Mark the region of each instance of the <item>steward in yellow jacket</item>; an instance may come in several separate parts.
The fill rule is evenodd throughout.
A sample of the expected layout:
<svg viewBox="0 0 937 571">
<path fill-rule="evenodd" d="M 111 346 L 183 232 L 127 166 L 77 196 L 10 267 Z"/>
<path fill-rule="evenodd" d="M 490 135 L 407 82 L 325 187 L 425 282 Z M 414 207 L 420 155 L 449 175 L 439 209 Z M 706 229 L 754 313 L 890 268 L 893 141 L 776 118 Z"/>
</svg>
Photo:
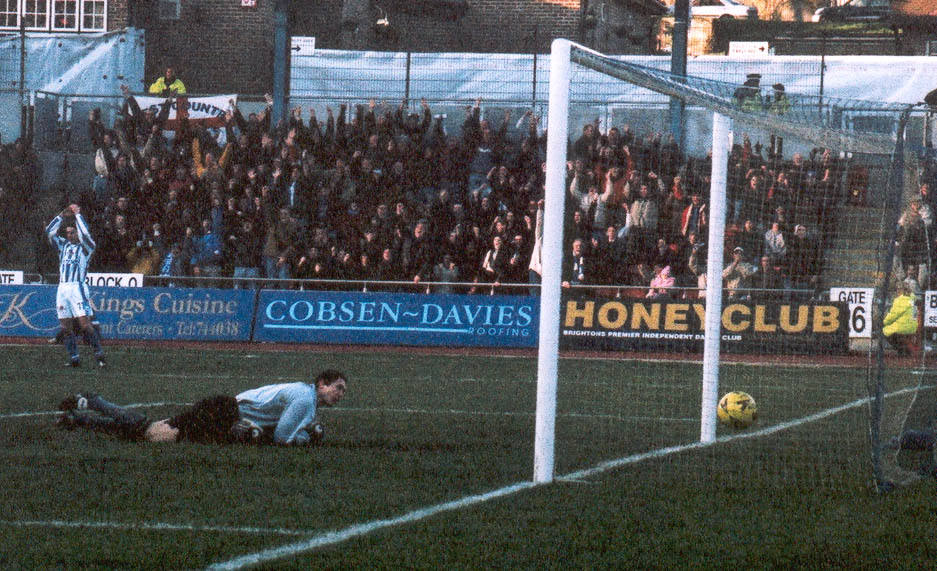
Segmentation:
<svg viewBox="0 0 937 571">
<path fill-rule="evenodd" d="M 168 67 L 164 76 L 156 80 L 148 89 L 149 94 L 163 95 L 167 97 L 171 95 L 181 95 L 186 94 L 186 89 L 182 81 L 176 77 L 173 68 Z"/>
<path fill-rule="evenodd" d="M 894 299 L 890 308 L 884 319 L 883 334 L 887 339 L 894 335 L 907 335 L 916 333 L 918 328 L 918 320 L 917 309 L 915 303 L 916 299 L 909 286 L 902 284 L 899 290 L 899 295 Z"/>
</svg>

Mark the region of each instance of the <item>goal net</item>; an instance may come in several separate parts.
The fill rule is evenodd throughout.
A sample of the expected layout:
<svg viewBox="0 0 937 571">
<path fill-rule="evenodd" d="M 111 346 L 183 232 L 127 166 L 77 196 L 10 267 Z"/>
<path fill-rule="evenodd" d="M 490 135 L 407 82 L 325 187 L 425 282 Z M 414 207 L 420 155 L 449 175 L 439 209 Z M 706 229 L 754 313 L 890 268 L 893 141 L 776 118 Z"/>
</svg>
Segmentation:
<svg viewBox="0 0 937 571">
<path fill-rule="evenodd" d="M 933 207 L 925 185 L 931 175 L 918 137 L 927 132 L 923 107 L 799 93 L 774 81 L 762 61 L 759 75 L 740 68 L 735 82 L 672 75 L 666 70 L 636 65 L 558 39 L 551 55 L 535 465 L 534 480 L 544 482 L 562 474 L 581 475 L 582 459 L 597 456 L 607 459 L 600 469 L 639 464 L 660 479 L 710 478 L 731 485 L 853 492 L 913 482 L 933 468 L 934 386 L 925 366 L 928 344 L 925 299 L 932 284 Z M 626 374 L 585 380 L 557 359 L 558 350 L 613 351 L 627 364 Z M 717 418 L 719 397 L 733 391 L 748 393 L 757 405 L 757 417 L 748 428 L 732 428 Z M 731 422 L 745 425 L 750 406 Z"/>
</svg>

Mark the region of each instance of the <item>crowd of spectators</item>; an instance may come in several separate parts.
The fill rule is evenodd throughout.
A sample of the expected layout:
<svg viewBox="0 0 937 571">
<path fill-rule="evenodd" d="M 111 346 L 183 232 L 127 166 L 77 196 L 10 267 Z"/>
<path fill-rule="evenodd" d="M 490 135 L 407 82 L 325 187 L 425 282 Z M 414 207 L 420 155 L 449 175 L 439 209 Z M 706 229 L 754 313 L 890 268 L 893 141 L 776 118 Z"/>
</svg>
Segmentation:
<svg viewBox="0 0 937 571">
<path fill-rule="evenodd" d="M 11 258 L 10 246 L 15 242 L 14 237 L 28 224 L 29 214 L 35 207 L 41 176 L 41 163 L 38 156 L 26 141 L 20 138 L 9 144 L 0 145 L 0 203 L 3 209 L 3 224 L 0 224 L 0 261 L 4 262 Z"/>
<path fill-rule="evenodd" d="M 937 201 L 932 190 L 933 185 L 926 173 L 919 187 L 919 193 L 908 200 L 898 221 L 897 236 L 897 264 L 905 280 L 909 281 L 914 294 L 920 294 L 922 290 L 930 289 L 935 285 L 934 272 L 928 272 L 928 268 L 933 267 L 934 260 L 937 255 L 937 233 L 934 228 L 934 213 L 937 208 Z"/>
<path fill-rule="evenodd" d="M 323 118 L 310 109 L 292 108 L 288 118 L 271 126 L 271 107 L 246 117 L 232 104 L 219 127 L 206 127 L 179 115 L 171 138 L 165 135 L 168 114 L 177 94 L 166 87 L 160 108 L 142 109 L 125 88 L 123 110 L 114 126 L 104 126 L 97 111 L 90 114 L 89 128 L 95 147 L 95 179 L 80 200 L 100 246 L 92 270 L 170 276 L 356 280 L 342 289 L 363 289 L 359 280 L 404 282 L 422 287 L 432 282 L 458 283 L 434 291 L 522 293 L 507 285 L 537 283 L 541 270 L 538 220 L 543 221 L 545 134 L 535 114 L 485 116 L 480 99 L 467 108 L 460 132 L 448 134 L 425 100 L 414 113 L 406 100 L 395 106 L 374 102 L 328 110 Z M 599 120 L 583 126 L 569 142 L 563 285 L 639 286 L 649 298 L 674 296 L 704 286 L 711 157 L 687 157 L 672 136 L 654 133 L 638 134 L 626 125 L 602 129 Z M 749 296 L 751 288 L 816 289 L 822 268 L 822 246 L 835 230 L 833 210 L 841 201 L 842 161 L 827 149 L 786 157 L 746 138 L 731 151 L 728 184 L 727 252 L 732 260 L 723 273 L 734 295 Z"/>
</svg>

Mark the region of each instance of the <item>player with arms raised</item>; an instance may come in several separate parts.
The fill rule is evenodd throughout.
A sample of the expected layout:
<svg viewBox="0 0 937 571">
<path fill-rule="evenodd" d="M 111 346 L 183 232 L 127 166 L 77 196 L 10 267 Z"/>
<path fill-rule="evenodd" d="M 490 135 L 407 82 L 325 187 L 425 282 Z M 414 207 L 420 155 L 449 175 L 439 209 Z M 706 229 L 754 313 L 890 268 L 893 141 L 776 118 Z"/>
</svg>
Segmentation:
<svg viewBox="0 0 937 571">
<path fill-rule="evenodd" d="M 59 281 L 56 299 L 57 316 L 64 334 L 64 344 L 70 356 L 67 366 L 74 367 L 80 366 L 80 357 L 77 340 L 74 333 L 74 321 L 77 320 L 81 330 L 91 342 L 98 365 L 104 367 L 106 363 L 99 336 L 92 324 L 90 317 L 93 313 L 91 308 L 88 288 L 85 282 L 89 261 L 95 249 L 96 245 L 80 212 L 80 207 L 76 204 L 71 204 L 52 220 L 46 228 L 46 233 L 51 244 L 57 248 L 59 253 Z M 59 236 L 59 229 L 65 224 L 65 237 Z M 66 224 L 66 219 L 74 217 L 74 224 Z"/>
</svg>

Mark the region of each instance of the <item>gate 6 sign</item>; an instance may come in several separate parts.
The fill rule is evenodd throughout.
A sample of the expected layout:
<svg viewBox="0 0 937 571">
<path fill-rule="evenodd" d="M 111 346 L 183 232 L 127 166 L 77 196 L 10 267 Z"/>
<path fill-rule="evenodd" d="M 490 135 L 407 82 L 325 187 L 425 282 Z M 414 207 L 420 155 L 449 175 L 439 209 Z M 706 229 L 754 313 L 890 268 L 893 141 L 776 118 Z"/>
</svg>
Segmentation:
<svg viewBox="0 0 937 571">
<path fill-rule="evenodd" d="M 872 302 L 875 288 L 830 288 L 830 300 L 846 302 L 849 308 L 849 338 L 871 338 L 871 330 Z"/>
</svg>

